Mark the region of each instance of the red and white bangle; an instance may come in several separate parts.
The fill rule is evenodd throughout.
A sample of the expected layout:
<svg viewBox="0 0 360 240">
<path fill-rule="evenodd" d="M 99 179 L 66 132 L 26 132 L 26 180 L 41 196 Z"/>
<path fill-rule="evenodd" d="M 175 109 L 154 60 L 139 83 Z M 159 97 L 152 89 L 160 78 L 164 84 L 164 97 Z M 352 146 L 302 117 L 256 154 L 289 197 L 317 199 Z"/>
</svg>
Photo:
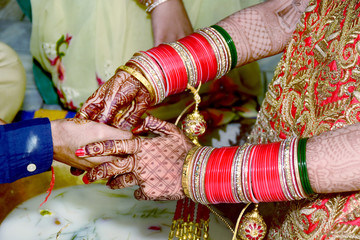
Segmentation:
<svg viewBox="0 0 360 240">
<path fill-rule="evenodd" d="M 166 82 L 165 86 L 166 96 L 172 95 L 176 93 L 182 92 L 186 89 L 187 85 L 187 81 L 188 77 L 187 76 L 186 67 L 181 57 L 174 48 L 169 45 L 165 44 L 160 44 L 159 46 L 151 49 L 145 52 L 148 55 L 157 62 L 161 69 L 165 77 Z"/>
<path fill-rule="evenodd" d="M 228 44 L 230 36 L 225 35 L 222 28 L 222 33 L 212 27 L 200 29 L 196 32 L 177 41 L 172 43 L 162 44 L 147 51 L 136 53 L 127 64 L 130 63 L 136 65 L 147 79 L 154 90 L 155 94 L 155 103 L 161 102 L 167 96 L 182 92 L 189 86 L 195 87 L 202 83 L 221 77 L 230 70 L 234 60 L 231 53 L 231 49 Z"/>
<path fill-rule="evenodd" d="M 164 77 L 162 73 L 162 71 L 158 65 L 153 59 L 149 57 L 143 52 L 137 52 L 139 53 L 135 53 L 133 57 L 129 60 L 127 64 L 133 64 L 139 68 L 142 73 L 146 78 L 154 90 L 154 94 L 155 104 L 160 103 L 166 96 L 165 88 L 164 83 Z"/>
<path fill-rule="evenodd" d="M 214 29 L 210 27 L 208 28 L 204 28 L 197 31 L 200 34 L 206 38 L 210 44 L 215 54 L 217 62 L 217 74 L 215 78 L 216 79 L 218 79 L 225 75 L 226 73 L 230 71 L 231 63 L 230 51 L 226 43 L 224 38 Z"/>
<path fill-rule="evenodd" d="M 195 201 L 205 204 L 252 202 L 256 203 L 261 202 L 272 202 L 296 200 L 306 198 L 311 190 L 307 176 L 304 172 L 305 170 L 304 159 L 299 163 L 298 156 L 299 151 L 305 151 L 298 146 L 299 138 L 290 138 L 280 142 L 254 145 L 250 144 L 246 144 L 240 147 L 226 147 L 220 148 L 202 147 L 198 147 L 188 155 L 184 169 L 183 176 L 186 176 L 186 182 L 183 178 L 183 186 L 186 190 L 185 194 Z M 308 190 L 304 191 L 304 183 Z"/>
<path fill-rule="evenodd" d="M 172 42 L 174 43 L 168 43 L 168 45 L 169 45 L 175 49 L 181 58 L 185 67 L 187 74 L 187 83 L 191 86 L 195 87 L 197 83 L 197 70 L 195 62 L 192 56 L 186 47 L 184 47 L 181 43 L 177 42 Z"/>
</svg>

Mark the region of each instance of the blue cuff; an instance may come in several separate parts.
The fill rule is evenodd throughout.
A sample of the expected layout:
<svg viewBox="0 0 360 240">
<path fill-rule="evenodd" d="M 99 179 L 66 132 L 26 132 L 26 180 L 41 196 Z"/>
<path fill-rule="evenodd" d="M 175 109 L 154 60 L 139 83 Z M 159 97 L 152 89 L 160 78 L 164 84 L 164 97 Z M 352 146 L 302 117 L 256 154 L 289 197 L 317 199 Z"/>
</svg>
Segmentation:
<svg viewBox="0 0 360 240">
<path fill-rule="evenodd" d="M 12 182 L 18 179 L 29 176 L 41 173 L 49 170 L 53 160 L 53 147 L 50 120 L 46 118 L 38 118 L 36 119 L 28 120 L 1 126 L 0 134 L 3 129 L 2 139 L 1 143 L 5 143 L 1 152 L 1 154 L 4 153 L 5 157 L 0 159 L 4 168 L 0 170 L 0 182 Z"/>
</svg>

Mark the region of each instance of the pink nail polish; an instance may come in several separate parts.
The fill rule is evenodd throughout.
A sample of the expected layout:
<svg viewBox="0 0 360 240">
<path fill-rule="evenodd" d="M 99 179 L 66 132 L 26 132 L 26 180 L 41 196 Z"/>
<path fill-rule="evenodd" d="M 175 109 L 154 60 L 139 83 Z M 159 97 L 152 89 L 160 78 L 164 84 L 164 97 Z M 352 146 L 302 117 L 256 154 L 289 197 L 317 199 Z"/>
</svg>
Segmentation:
<svg viewBox="0 0 360 240">
<path fill-rule="evenodd" d="M 75 153 L 77 155 L 75 156 L 81 157 L 85 155 L 85 153 L 84 149 L 77 149 Z"/>
<path fill-rule="evenodd" d="M 85 184 L 89 184 L 89 180 L 86 174 L 85 174 L 82 179 Z"/>
</svg>

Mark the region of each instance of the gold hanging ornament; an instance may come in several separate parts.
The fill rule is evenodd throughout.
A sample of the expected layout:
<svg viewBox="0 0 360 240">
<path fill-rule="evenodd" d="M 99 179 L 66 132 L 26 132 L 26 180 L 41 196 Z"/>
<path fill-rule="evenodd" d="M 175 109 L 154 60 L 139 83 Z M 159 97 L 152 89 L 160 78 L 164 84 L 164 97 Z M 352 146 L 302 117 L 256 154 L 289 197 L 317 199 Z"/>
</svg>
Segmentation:
<svg viewBox="0 0 360 240">
<path fill-rule="evenodd" d="M 199 85 L 197 89 L 196 89 L 188 84 L 187 88 L 193 93 L 195 102 L 195 107 L 194 111 L 186 116 L 182 123 L 182 129 L 189 138 L 197 145 L 200 146 L 200 144 L 198 141 L 198 136 L 200 136 L 205 133 L 206 129 L 206 122 L 203 117 L 198 110 L 198 107 L 201 101 L 200 95 L 199 94 L 199 90 L 201 86 L 201 84 Z M 183 111 L 185 111 L 189 108 L 187 108 Z M 191 104 L 189 107 L 192 106 Z"/>
<path fill-rule="evenodd" d="M 184 240 L 201 240 L 199 239 L 207 240 L 209 236 L 208 232 L 209 230 L 209 211 L 206 206 L 199 203 L 194 203 L 191 199 L 187 199 L 182 200 L 178 200 L 176 212 L 178 210 L 178 206 L 182 205 L 180 212 L 190 214 L 184 218 L 174 219 L 171 228 L 169 235 L 169 240 L 175 239 Z M 201 102 L 199 91 L 201 84 L 196 89 L 188 84 L 187 88 L 193 93 L 195 102 L 186 107 L 178 117 L 174 125 L 178 125 L 178 123 L 181 118 L 186 111 L 195 104 L 195 108 L 193 112 L 187 115 L 182 122 L 181 127 L 185 134 L 192 142 L 198 146 L 201 144 L 198 141 L 198 136 L 204 134 L 206 130 L 206 123 L 203 117 L 198 110 L 199 103 Z M 200 219 L 200 221 L 190 220 L 190 215 L 198 215 L 195 217 Z"/>
<path fill-rule="evenodd" d="M 230 229 L 233 233 L 233 240 L 237 239 L 246 240 L 261 240 L 265 238 L 267 230 L 266 224 L 263 218 L 260 214 L 258 210 L 258 205 L 257 203 L 252 211 L 247 213 L 243 216 L 246 209 L 250 204 L 250 202 L 242 211 L 239 215 L 235 228 L 235 230 Z M 187 88 L 193 93 L 195 102 L 195 107 L 194 111 L 186 116 L 182 123 L 182 129 L 189 138 L 198 146 L 201 144 L 198 141 L 198 137 L 205 133 L 206 129 L 206 122 L 203 117 L 198 110 L 198 107 L 201 101 L 199 91 L 201 84 L 196 89 L 188 84 Z M 194 104 L 190 105 L 181 113 L 176 122 L 175 125 L 177 125 L 180 117 Z M 227 222 L 221 218 L 225 223 Z M 187 239 L 186 236 L 182 238 Z M 211 206 L 209 209 L 211 210 Z"/>
<path fill-rule="evenodd" d="M 249 203 L 243 210 L 240 214 L 238 218 L 233 239 L 250 240 L 261 240 L 265 238 L 267 230 L 267 226 L 263 218 L 260 214 L 258 210 L 258 204 L 255 204 L 255 205 L 254 209 L 250 212 L 247 213 L 243 216 L 242 216 L 247 207 L 251 204 Z"/>
</svg>

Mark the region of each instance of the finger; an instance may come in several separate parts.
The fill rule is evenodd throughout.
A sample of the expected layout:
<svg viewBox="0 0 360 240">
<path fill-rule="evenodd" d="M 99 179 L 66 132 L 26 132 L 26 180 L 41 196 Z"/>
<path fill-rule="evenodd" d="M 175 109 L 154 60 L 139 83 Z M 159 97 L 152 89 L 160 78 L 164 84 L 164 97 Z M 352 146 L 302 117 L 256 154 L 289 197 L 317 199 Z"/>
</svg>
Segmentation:
<svg viewBox="0 0 360 240">
<path fill-rule="evenodd" d="M 0 125 L 8 124 L 3 120 L 3 119 L 0 119 Z"/>
<path fill-rule="evenodd" d="M 142 124 L 133 130 L 133 133 L 136 134 L 144 132 L 151 131 L 157 134 L 162 135 L 166 135 L 179 134 L 180 132 L 178 128 L 173 124 L 165 121 L 163 121 L 150 115 L 151 116 L 146 117 Z"/>
<path fill-rule="evenodd" d="M 120 175 L 110 178 L 106 185 L 112 189 L 120 189 L 124 188 L 131 187 L 138 184 L 138 182 L 134 174 L 133 173 L 130 173 L 126 174 Z"/>
<path fill-rule="evenodd" d="M 115 126 L 120 129 L 129 131 L 131 128 L 132 124 L 129 122 L 127 122 L 127 121 L 130 117 L 136 110 L 136 104 L 135 100 L 133 100 L 130 105 L 129 105 L 124 109 L 118 112 L 114 118 L 111 124 L 111 125 Z"/>
<path fill-rule="evenodd" d="M 127 73 L 123 71 L 119 71 L 114 75 L 113 86 L 109 86 L 109 93 L 106 94 L 112 98 L 105 99 L 106 104 L 105 108 L 106 108 L 104 117 L 106 117 L 106 121 L 103 121 L 111 125 L 115 118 L 120 111 L 125 111 L 132 102 L 137 94 L 139 90 L 141 85 L 139 81 L 132 76 Z M 128 130 L 127 128 L 122 130 Z"/>
<path fill-rule="evenodd" d="M 103 123 L 107 123 L 111 122 L 114 117 L 119 110 L 129 105 L 134 98 L 140 86 L 139 82 L 127 73 L 122 71 L 119 71 L 110 79 L 93 93 L 87 100 L 79 111 L 76 117 L 85 118 Z"/>
<path fill-rule="evenodd" d="M 122 114 L 117 115 L 117 116 L 112 124 L 112 125 L 116 126 L 121 129 L 123 129 L 130 130 L 133 126 L 138 125 L 139 122 L 143 120 L 141 118 L 143 115 L 147 110 L 151 104 L 151 96 L 146 88 L 142 85 L 141 86 L 137 95 L 127 110 L 127 111 Z"/>
<path fill-rule="evenodd" d="M 115 175 L 120 175 L 132 172 L 135 166 L 135 160 L 134 156 L 129 156 L 125 158 L 119 158 L 113 161 L 104 163 L 94 168 L 93 168 L 86 173 L 87 179 L 91 182 L 101 179 L 106 179 L 111 177 Z"/>
<path fill-rule="evenodd" d="M 108 156 L 102 156 L 88 157 L 80 158 L 76 159 L 76 162 L 73 162 L 71 166 L 75 167 L 79 169 L 87 170 L 98 166 L 99 165 L 107 162 L 111 162 L 116 160 L 120 158 L 119 157 L 125 158 L 125 156 L 118 156 L 110 155 Z"/>
<path fill-rule="evenodd" d="M 75 118 L 86 119 L 97 121 L 100 117 L 105 109 L 104 108 L 104 101 L 103 101 L 105 88 L 104 84 L 101 88 L 97 89 L 86 101 L 79 111 L 76 113 Z"/>
<path fill-rule="evenodd" d="M 139 187 L 141 188 L 136 189 L 134 193 L 134 197 L 138 200 L 156 200 L 160 201 L 175 200 L 183 199 L 186 196 L 182 193 L 181 193 L 170 195 L 158 195 L 154 194 L 152 195 L 148 195 L 143 191 L 143 187 Z"/>
<path fill-rule="evenodd" d="M 115 155 L 121 155 L 134 154 L 138 152 L 140 150 L 141 142 L 140 138 L 137 137 L 133 139 L 119 140 L 109 140 L 92 143 L 88 144 L 77 149 L 75 154 L 79 157 L 83 158 L 84 157 L 104 156 Z"/>
</svg>

